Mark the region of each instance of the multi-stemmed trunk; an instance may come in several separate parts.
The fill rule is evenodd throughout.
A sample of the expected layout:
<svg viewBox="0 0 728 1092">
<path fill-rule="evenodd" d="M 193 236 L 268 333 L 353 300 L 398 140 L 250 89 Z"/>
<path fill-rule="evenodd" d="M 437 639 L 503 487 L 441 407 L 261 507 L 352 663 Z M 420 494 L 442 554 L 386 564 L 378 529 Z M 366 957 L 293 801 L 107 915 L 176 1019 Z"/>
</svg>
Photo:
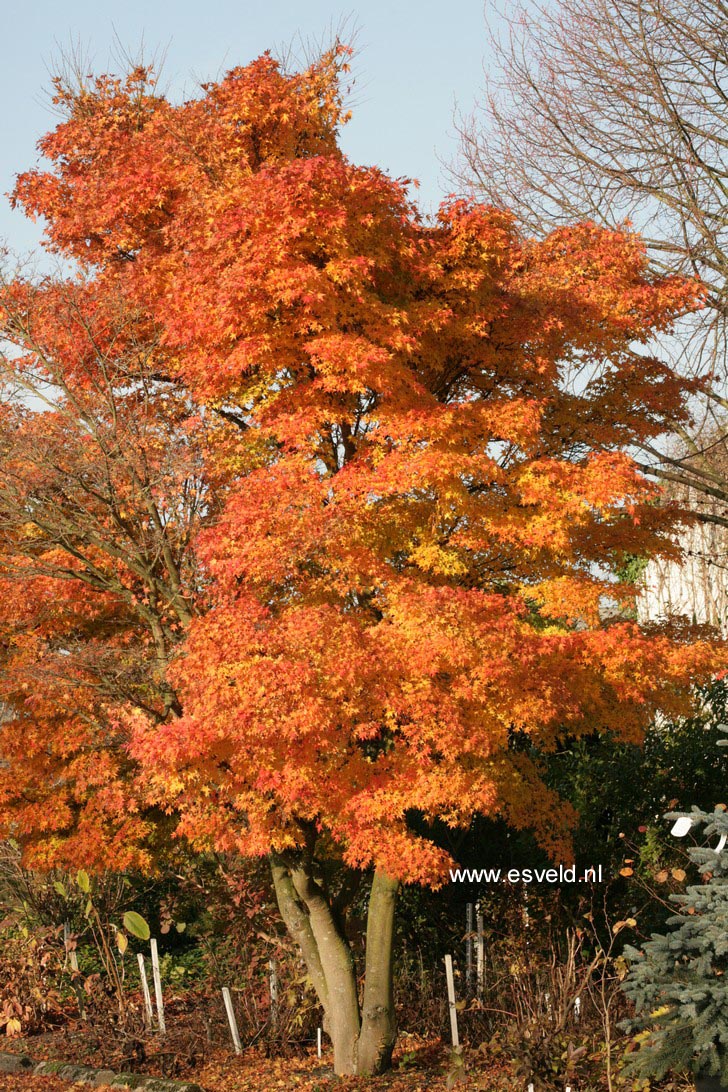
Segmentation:
<svg viewBox="0 0 728 1092">
<path fill-rule="evenodd" d="M 331 902 L 314 876 L 311 858 L 303 855 L 289 861 L 276 854 L 271 860 L 275 889 L 280 912 L 291 935 L 299 945 L 314 987 L 324 1010 L 326 1029 L 333 1043 L 335 1072 L 340 1075 L 370 1075 L 380 1073 L 389 1067 L 396 1034 L 393 994 L 393 940 L 395 911 L 399 883 L 380 870 L 373 877 L 367 918 L 365 972 L 363 995 L 360 1005 L 353 953 Z"/>
</svg>

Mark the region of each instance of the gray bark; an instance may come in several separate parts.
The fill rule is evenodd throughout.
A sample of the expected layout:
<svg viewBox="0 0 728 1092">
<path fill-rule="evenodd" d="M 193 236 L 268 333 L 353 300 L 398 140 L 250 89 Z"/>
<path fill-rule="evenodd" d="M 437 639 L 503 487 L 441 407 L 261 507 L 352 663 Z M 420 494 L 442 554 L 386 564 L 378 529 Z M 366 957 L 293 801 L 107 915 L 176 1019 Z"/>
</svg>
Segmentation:
<svg viewBox="0 0 728 1092">
<path fill-rule="evenodd" d="M 314 876 L 312 857 L 302 854 L 288 861 L 279 855 L 272 855 L 271 862 L 278 905 L 285 925 L 298 944 L 325 1015 L 325 1027 L 333 1043 L 335 1072 L 340 1075 L 371 1075 L 385 1071 L 390 1065 L 396 1032 L 393 992 L 393 941 L 395 910 L 399 883 L 378 870 L 375 874 L 370 897 L 367 925 L 367 946 L 363 1003 L 360 1009 L 355 965 L 352 950 L 326 893 Z"/>
</svg>

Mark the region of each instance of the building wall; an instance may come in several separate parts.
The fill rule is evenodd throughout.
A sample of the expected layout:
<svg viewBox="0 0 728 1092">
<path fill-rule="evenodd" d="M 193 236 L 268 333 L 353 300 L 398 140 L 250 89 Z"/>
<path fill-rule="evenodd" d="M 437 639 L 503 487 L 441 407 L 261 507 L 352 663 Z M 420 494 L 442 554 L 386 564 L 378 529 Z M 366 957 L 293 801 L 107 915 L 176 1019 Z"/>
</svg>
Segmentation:
<svg viewBox="0 0 728 1092">
<path fill-rule="evenodd" d="M 643 590 L 637 602 L 637 611 L 640 622 L 657 621 L 676 615 L 684 617 L 690 622 L 713 625 L 720 629 L 724 636 L 728 636 L 728 529 L 718 525 L 706 523 L 684 528 L 678 539 L 683 551 L 683 562 L 679 563 L 656 559 L 650 561 L 643 575 Z"/>
</svg>

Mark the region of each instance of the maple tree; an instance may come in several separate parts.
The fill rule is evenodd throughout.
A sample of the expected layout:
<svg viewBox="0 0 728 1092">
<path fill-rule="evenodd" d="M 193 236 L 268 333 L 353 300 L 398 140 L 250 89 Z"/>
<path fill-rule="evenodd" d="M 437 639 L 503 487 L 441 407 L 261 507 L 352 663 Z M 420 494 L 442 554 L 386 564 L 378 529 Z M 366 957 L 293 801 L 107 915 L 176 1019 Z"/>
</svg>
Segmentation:
<svg viewBox="0 0 728 1092">
<path fill-rule="evenodd" d="M 179 707 L 166 674 L 171 653 L 195 609 L 196 569 L 190 543 L 205 506 L 212 509 L 200 453 L 200 429 L 188 428 L 189 398 L 153 376 L 154 347 L 129 309 L 90 285 L 43 283 L 34 287 L 16 280 L 3 294 L 4 334 L 18 349 L 5 363 L 0 428 L 0 502 L 2 702 L 13 718 L 4 732 L 0 798 L 14 802 L 14 821 L 25 834 L 27 859 L 38 868 L 54 863 L 71 867 L 94 855 L 120 868 L 149 865 L 151 857 L 145 840 L 153 833 L 130 786 L 131 761 L 124 751 L 126 736 L 114 712 L 125 700 L 159 718 Z"/>
<path fill-rule="evenodd" d="M 19 177 L 14 200 L 46 223 L 47 247 L 75 263 L 75 275 L 34 285 L 9 276 L 0 293 L 3 335 L 16 348 L 5 355 L 0 512 L 3 599 L 1 699 L 15 719 L 1 734 L 0 812 L 40 861 L 68 858 L 149 864 L 165 822 L 198 847 L 269 857 L 281 915 L 301 948 L 333 1041 L 337 1073 L 374 1073 L 388 1066 L 395 1038 L 391 956 L 396 898 L 401 882 L 442 883 L 450 860 L 422 831 L 422 821 L 467 826 L 475 814 L 501 815 L 558 855 L 568 844 L 569 812 L 541 781 L 538 756 L 566 737 L 608 730 L 635 741 L 658 709 L 675 716 L 689 708 L 691 685 L 716 665 L 713 646 L 603 613 L 604 600 L 628 606 L 636 590 L 613 575 L 627 553 L 675 552 L 668 534 L 678 514 L 662 506 L 627 450 L 687 416 L 686 397 L 697 388 L 648 353 L 646 342 L 703 299 L 696 282 L 651 274 L 638 237 L 586 224 L 557 230 L 539 242 L 521 237 L 510 214 L 465 201 L 446 201 L 433 223 L 423 223 L 407 196 L 407 182 L 349 162 L 337 145 L 345 52 L 338 46 L 301 73 L 286 73 L 267 54 L 177 106 L 158 93 L 148 71 L 55 87 L 64 119 L 39 145 L 49 164 Z M 327 860 L 371 877 L 362 998 L 346 926 L 348 883 L 328 883 Z M 52 403 L 42 411 L 13 394 L 19 387 Z"/>
</svg>

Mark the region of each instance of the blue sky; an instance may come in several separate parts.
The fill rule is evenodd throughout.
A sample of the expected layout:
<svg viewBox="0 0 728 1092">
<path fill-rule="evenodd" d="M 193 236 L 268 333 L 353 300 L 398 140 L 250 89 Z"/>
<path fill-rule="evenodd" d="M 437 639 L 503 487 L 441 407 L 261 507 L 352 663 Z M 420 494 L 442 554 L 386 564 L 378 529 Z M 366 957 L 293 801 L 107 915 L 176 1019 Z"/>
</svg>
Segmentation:
<svg viewBox="0 0 728 1092">
<path fill-rule="evenodd" d="M 78 43 L 94 72 L 119 69 L 119 45 L 136 55 L 142 40 L 147 54 L 166 53 L 162 81 L 174 96 L 192 96 L 197 81 L 216 77 L 227 68 L 250 61 L 266 49 L 279 50 L 288 43 L 328 40 L 332 27 L 356 28 L 357 55 L 354 64 L 353 118 L 343 133 L 342 146 L 355 162 L 377 164 L 395 175 L 420 179 L 419 200 L 425 212 L 432 209 L 449 188 L 440 161 L 453 157 L 456 147 L 453 117 L 456 102 L 465 111 L 470 110 L 482 85 L 487 48 L 483 0 L 369 0 L 345 7 L 321 0 L 178 0 L 174 5 L 152 0 L 135 0 L 113 5 L 97 0 L 34 0 L 25 6 L 17 5 L 5 23 L 5 48 L 0 73 L 0 191 L 3 195 L 12 187 L 15 174 L 36 162 L 35 141 L 55 123 L 47 95 L 52 70 L 60 54 Z M 36 245 L 40 232 L 10 210 L 6 196 L 0 200 L 0 237 L 15 251 L 26 252 Z"/>
</svg>

